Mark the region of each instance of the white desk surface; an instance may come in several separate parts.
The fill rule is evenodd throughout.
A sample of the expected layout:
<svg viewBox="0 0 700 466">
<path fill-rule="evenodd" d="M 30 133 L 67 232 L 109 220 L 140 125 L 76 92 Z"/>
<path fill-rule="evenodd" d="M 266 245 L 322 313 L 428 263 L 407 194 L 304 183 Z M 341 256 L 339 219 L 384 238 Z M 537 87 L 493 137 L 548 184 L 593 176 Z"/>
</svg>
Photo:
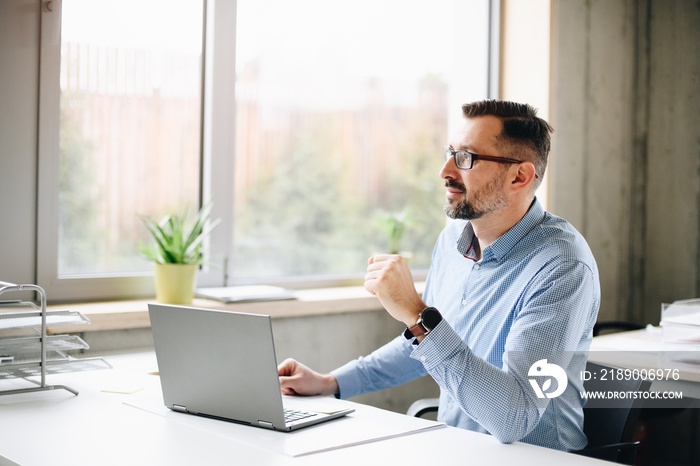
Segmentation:
<svg viewBox="0 0 700 466">
<path fill-rule="evenodd" d="M 389 464 L 430 462 L 440 464 L 517 464 L 521 466 L 549 464 L 586 465 L 607 463 L 567 453 L 520 443 L 503 445 L 490 436 L 460 429 L 447 427 L 306 456 L 294 457 L 250 445 L 129 406 L 125 402 L 139 393 L 127 394 L 133 388 L 158 386 L 157 376 L 149 374 L 157 368 L 153 352 L 105 357 L 116 369 L 50 376 L 46 380 L 51 384 L 63 383 L 81 391 L 77 397 L 64 390 L 0 396 L 0 465 L 43 466 L 121 465 L 298 465 Z M 26 381 L 0 381 L 0 390 L 26 386 Z"/>
</svg>

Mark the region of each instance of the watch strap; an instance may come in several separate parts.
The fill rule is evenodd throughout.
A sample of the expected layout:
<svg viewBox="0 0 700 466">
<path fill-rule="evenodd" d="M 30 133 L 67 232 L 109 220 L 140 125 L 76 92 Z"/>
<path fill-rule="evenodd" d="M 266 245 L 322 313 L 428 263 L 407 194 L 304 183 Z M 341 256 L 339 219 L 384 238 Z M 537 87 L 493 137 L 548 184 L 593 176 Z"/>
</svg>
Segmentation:
<svg viewBox="0 0 700 466">
<path fill-rule="evenodd" d="M 429 333 L 430 331 L 423 324 L 422 320 L 419 321 L 419 322 L 414 325 L 410 327 L 407 327 L 406 331 L 411 334 L 411 337 L 417 337 L 425 335 Z"/>
<path fill-rule="evenodd" d="M 408 340 L 413 339 L 412 344 L 417 346 L 419 343 L 417 337 L 424 335 L 426 335 L 431 332 L 422 324 L 422 321 L 419 321 L 418 323 L 410 327 L 407 327 L 404 332 L 404 337 Z"/>
<path fill-rule="evenodd" d="M 430 307 L 426 307 L 420 314 L 417 323 L 410 327 L 407 327 L 404 332 L 404 337 L 409 340 L 420 336 L 426 335 L 432 331 L 432 329 L 425 326 L 424 322 L 423 315 L 426 310 L 431 310 L 437 313 L 437 309 Z M 412 343 L 418 344 L 417 339 Z M 441 317 L 438 312 L 438 316 L 442 321 Z"/>
</svg>

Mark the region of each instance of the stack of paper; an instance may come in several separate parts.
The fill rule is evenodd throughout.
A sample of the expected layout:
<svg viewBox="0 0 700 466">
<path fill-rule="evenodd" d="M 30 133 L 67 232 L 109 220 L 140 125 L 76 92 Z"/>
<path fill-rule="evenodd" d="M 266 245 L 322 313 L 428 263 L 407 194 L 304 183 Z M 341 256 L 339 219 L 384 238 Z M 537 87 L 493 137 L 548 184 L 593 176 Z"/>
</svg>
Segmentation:
<svg viewBox="0 0 700 466">
<path fill-rule="evenodd" d="M 663 338 L 665 343 L 695 343 L 700 344 L 700 299 L 692 299 L 690 300 L 676 301 L 671 305 L 666 304 L 662 305 L 662 315 L 660 324 L 663 329 Z"/>
</svg>

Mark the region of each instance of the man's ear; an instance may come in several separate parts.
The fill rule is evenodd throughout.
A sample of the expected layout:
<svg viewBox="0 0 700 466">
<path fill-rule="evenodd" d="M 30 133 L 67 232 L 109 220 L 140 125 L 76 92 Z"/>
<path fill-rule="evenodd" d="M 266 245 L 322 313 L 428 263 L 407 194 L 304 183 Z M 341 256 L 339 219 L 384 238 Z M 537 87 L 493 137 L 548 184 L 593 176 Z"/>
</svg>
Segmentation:
<svg viewBox="0 0 700 466">
<path fill-rule="evenodd" d="M 534 181 L 537 177 L 537 176 L 534 164 L 532 162 L 526 161 L 516 165 L 516 170 L 515 174 L 511 180 L 511 184 L 514 189 L 529 188 Z"/>
</svg>

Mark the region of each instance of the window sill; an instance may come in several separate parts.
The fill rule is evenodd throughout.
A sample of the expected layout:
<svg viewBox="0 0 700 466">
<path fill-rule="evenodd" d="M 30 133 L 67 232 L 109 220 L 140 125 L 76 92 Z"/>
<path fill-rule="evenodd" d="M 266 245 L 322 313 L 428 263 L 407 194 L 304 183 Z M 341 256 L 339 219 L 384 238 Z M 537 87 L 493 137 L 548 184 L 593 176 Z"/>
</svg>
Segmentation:
<svg viewBox="0 0 700 466">
<path fill-rule="evenodd" d="M 296 300 L 268 301 L 228 304 L 212 300 L 195 298 L 191 306 L 213 309 L 235 311 L 269 315 L 273 318 L 284 318 L 372 311 L 383 309 L 376 297 L 372 296 L 361 286 L 343 287 L 301 290 L 295 292 Z M 48 334 L 78 333 L 96 331 L 150 328 L 147 306 L 153 299 L 133 300 L 59 304 L 46 306 L 50 310 L 58 310 L 67 309 L 80 312 L 91 321 L 86 325 L 63 326 L 48 330 Z M 422 292 L 424 284 L 419 282 L 416 286 L 418 291 Z"/>
</svg>

